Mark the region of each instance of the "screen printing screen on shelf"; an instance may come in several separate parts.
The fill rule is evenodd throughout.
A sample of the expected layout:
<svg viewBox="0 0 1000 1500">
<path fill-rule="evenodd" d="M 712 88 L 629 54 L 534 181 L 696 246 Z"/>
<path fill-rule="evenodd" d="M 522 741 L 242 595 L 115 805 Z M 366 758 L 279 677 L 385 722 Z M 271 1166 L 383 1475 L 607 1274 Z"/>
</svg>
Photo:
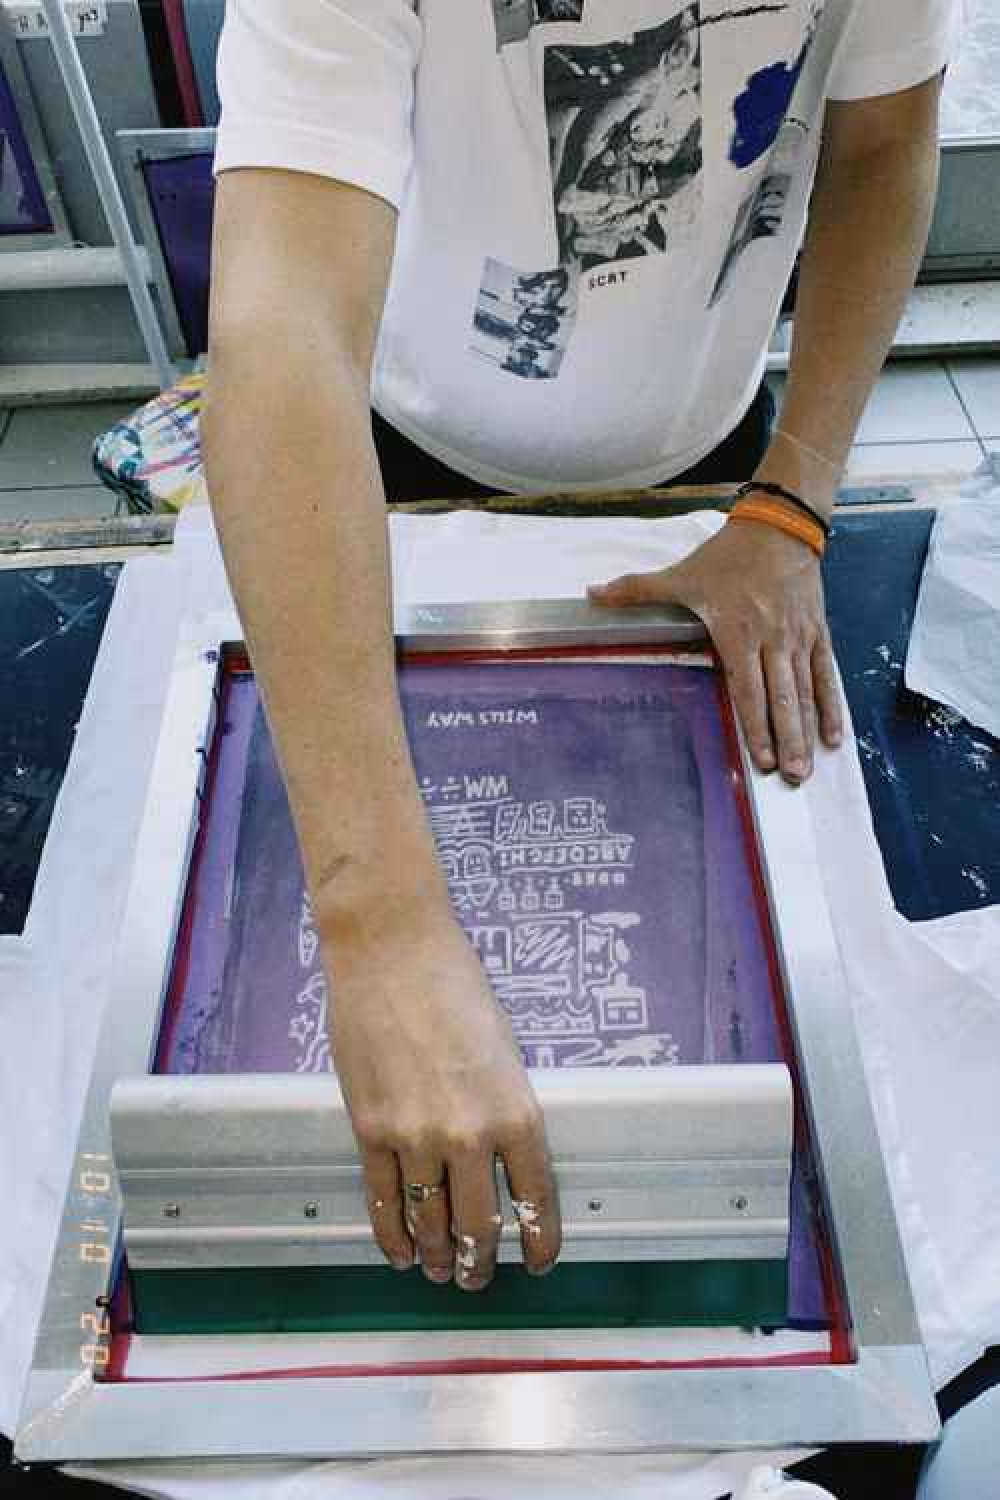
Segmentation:
<svg viewBox="0 0 1000 1500">
<path fill-rule="evenodd" d="M 405 662 L 400 671 L 401 700 L 419 782 L 455 907 L 532 1068 L 609 1066 L 618 1068 L 788 1060 L 781 999 L 736 750 L 716 672 L 646 655 L 635 657 Z M 332 1066 L 324 1022 L 327 983 L 286 794 L 253 675 L 232 665 L 223 673 L 219 720 L 155 1069 L 167 1073 L 324 1072 Z M 793 1328 L 824 1328 L 829 1322 L 807 1145 L 800 1124 L 793 1181 L 788 1313 Z"/>
</svg>

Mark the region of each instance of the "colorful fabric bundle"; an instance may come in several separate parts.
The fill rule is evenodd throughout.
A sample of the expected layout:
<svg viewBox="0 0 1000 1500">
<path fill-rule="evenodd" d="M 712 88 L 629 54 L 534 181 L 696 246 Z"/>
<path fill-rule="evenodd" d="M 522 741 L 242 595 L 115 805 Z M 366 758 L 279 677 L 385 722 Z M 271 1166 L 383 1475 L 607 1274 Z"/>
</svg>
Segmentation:
<svg viewBox="0 0 1000 1500">
<path fill-rule="evenodd" d="M 205 494 L 198 429 L 206 376 L 201 371 L 183 378 L 94 441 L 93 464 L 101 481 L 121 496 L 129 512 L 177 511 Z"/>
</svg>

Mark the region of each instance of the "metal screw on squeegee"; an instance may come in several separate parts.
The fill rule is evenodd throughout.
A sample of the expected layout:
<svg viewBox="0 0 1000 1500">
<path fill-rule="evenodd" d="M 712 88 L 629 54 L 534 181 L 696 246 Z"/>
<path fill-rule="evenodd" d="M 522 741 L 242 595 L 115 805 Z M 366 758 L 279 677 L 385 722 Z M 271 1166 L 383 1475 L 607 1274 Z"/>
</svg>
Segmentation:
<svg viewBox="0 0 1000 1500">
<path fill-rule="evenodd" d="M 593 1213 L 600 1213 L 603 1208 L 603 1201 L 595 1198 L 590 1200 L 588 1204 L 588 1209 Z"/>
<path fill-rule="evenodd" d="M 319 1207 L 318 1203 L 312 1201 L 306 1203 L 304 1207 L 304 1216 L 308 1219 L 316 1219 L 319 1215 Z"/>
<path fill-rule="evenodd" d="M 168 1203 L 164 1205 L 163 1212 L 164 1217 L 174 1219 L 180 1217 L 181 1210 L 179 1204 L 175 1203 Z"/>
<path fill-rule="evenodd" d="M 735 1211 L 741 1213 L 746 1212 L 749 1206 L 749 1199 L 744 1195 L 740 1194 L 731 1198 L 730 1205 Z"/>
<path fill-rule="evenodd" d="M 216 664 L 219 660 L 219 652 L 213 649 L 205 652 L 204 655 L 204 660 L 209 664 Z"/>
</svg>

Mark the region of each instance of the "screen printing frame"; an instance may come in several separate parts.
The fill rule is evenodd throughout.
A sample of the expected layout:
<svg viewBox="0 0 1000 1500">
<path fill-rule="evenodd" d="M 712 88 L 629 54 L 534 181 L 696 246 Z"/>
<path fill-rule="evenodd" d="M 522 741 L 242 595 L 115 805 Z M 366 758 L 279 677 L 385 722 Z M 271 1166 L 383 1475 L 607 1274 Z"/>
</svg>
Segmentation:
<svg viewBox="0 0 1000 1500">
<path fill-rule="evenodd" d="M 217 133 L 215 127 L 165 127 L 153 129 L 120 130 L 117 134 L 118 149 L 130 198 L 138 223 L 142 242 L 148 254 L 151 276 L 164 324 L 164 331 L 171 354 L 180 360 L 192 357 L 184 330 L 167 253 L 164 247 L 144 168 L 146 162 L 169 161 L 181 156 L 214 154 Z"/>
<path fill-rule="evenodd" d="M 52 162 L 50 158 L 34 101 L 15 38 L 6 15 L 0 6 L 0 60 L 10 102 L 15 112 L 28 153 L 36 184 L 44 200 L 51 224 L 51 229 L 35 229 L 0 232 L 0 254 L 15 251 L 27 251 L 68 247 L 73 240 Z"/>
<path fill-rule="evenodd" d="M 178 648 L 148 790 L 114 980 L 96 1053 L 15 1447 L 24 1462 L 151 1458 L 332 1457 L 468 1452 L 697 1451 L 931 1440 L 940 1430 L 846 984 L 828 907 L 806 799 L 776 778 L 756 774 L 740 739 L 740 753 L 823 1195 L 850 1325 L 850 1361 L 825 1365 L 586 1369 L 492 1373 L 315 1375 L 297 1381 L 291 1402 L 287 1378 L 109 1380 L 111 1329 L 108 1309 L 119 1271 L 122 1210 L 111 1162 L 109 1102 L 114 1081 L 151 1068 L 197 828 L 199 805 L 219 700 L 219 676 L 226 649 L 242 650 L 239 624 L 233 615 L 213 615 L 188 624 Z M 626 646 L 681 647 L 705 638 L 698 622 L 681 610 L 603 611 L 581 600 L 519 604 L 417 607 L 405 613 L 396 636 L 404 652 L 463 655 L 579 647 L 607 653 Z M 612 1359 L 614 1330 L 606 1331 Z"/>
</svg>

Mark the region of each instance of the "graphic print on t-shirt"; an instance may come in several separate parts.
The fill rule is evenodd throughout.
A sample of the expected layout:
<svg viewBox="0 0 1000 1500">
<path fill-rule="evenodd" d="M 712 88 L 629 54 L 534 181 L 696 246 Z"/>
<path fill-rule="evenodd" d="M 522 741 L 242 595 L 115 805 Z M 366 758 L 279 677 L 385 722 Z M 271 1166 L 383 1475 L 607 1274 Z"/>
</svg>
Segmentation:
<svg viewBox="0 0 1000 1500">
<path fill-rule="evenodd" d="M 526 40 L 534 25 L 556 22 L 577 22 L 582 20 L 586 0 L 492 0 L 498 50 L 504 46 Z"/>
<path fill-rule="evenodd" d="M 602 46 L 551 46 L 545 52 L 545 95 L 561 264 L 578 263 L 583 270 L 613 260 L 662 252 L 695 233 L 700 215 L 702 159 L 701 74 L 698 5 L 690 5 L 669 21 L 626 40 Z"/>
<path fill-rule="evenodd" d="M 773 146 L 789 108 L 820 22 L 824 0 L 811 0 L 800 52 L 789 62 L 776 62 L 750 75 L 743 90 L 734 101 L 734 131 L 730 147 L 730 160 L 739 168 L 750 167 Z"/>
<path fill-rule="evenodd" d="M 544 51 L 544 90 L 560 265 L 532 272 L 487 259 L 476 307 L 471 350 L 513 374 L 529 378 L 556 377 L 576 318 L 581 273 L 612 262 L 662 253 L 689 242 L 698 232 L 702 197 L 702 142 L 700 6 L 689 3 L 662 24 L 618 40 L 594 45 L 551 44 Z M 569 7 L 533 0 L 532 13 L 537 22 Z"/>
<path fill-rule="evenodd" d="M 486 261 L 477 303 L 472 350 L 500 365 L 505 371 L 526 378 L 547 379 L 556 376 L 576 317 L 578 279 L 563 267 L 526 274 L 492 259 Z"/>
<path fill-rule="evenodd" d="M 726 293 L 737 265 L 748 248 L 756 241 L 775 237 L 781 229 L 787 204 L 802 156 L 808 132 L 804 124 L 796 120 L 787 120 L 781 127 L 763 176 L 759 179 L 740 205 L 731 237 L 709 304 L 713 308 Z"/>
</svg>

